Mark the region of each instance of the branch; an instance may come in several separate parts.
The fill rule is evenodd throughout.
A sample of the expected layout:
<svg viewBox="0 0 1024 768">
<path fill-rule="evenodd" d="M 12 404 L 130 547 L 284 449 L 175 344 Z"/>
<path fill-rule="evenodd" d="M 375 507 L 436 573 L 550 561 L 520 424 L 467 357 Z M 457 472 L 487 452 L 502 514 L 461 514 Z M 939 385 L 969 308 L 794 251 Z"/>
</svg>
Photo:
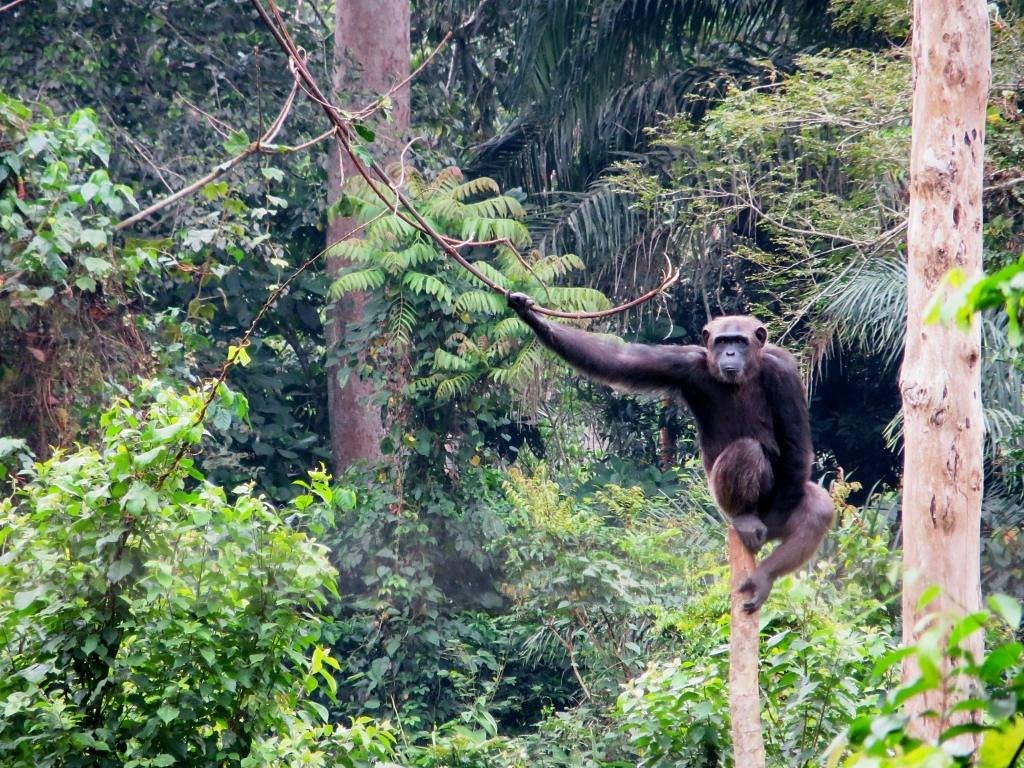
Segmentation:
<svg viewBox="0 0 1024 768">
<path fill-rule="evenodd" d="M 6 4 L 7 5 L 0 6 L 0 13 L 11 10 L 25 1 L 26 0 L 13 0 L 13 1 Z"/>
<path fill-rule="evenodd" d="M 453 260 L 495 293 L 507 295 L 509 291 L 490 280 L 475 267 L 459 252 L 459 248 L 478 243 L 463 243 L 457 247 L 420 214 L 409 199 L 376 162 L 363 162 L 353 149 L 354 136 L 350 118 L 342 117 L 342 113 L 328 101 L 307 67 L 299 48 L 292 39 L 283 18 L 273 0 L 267 0 L 269 12 L 260 0 L 250 0 L 261 19 L 289 59 L 291 68 L 309 97 L 320 105 L 327 117 L 334 126 L 336 139 L 356 170 L 374 192 L 397 217 L 430 238 Z M 660 285 L 637 299 L 606 310 L 591 312 L 564 312 L 535 305 L 534 310 L 545 315 L 571 319 L 591 319 L 609 316 L 629 309 L 651 299 L 679 279 L 680 272 L 670 270 Z M 387 186 L 395 196 L 395 201 L 388 200 L 377 188 L 375 179 Z"/>
<path fill-rule="evenodd" d="M 254 154 L 283 154 L 301 151 L 329 137 L 335 131 L 332 129 L 308 141 L 293 147 L 272 144 L 273 140 L 280 131 L 292 107 L 298 86 L 296 82 L 277 117 L 266 132 L 258 139 L 248 145 L 243 151 L 217 166 L 208 174 L 133 215 L 121 221 L 114 227 L 115 231 L 120 231 L 195 192 L 224 175 Z"/>
</svg>

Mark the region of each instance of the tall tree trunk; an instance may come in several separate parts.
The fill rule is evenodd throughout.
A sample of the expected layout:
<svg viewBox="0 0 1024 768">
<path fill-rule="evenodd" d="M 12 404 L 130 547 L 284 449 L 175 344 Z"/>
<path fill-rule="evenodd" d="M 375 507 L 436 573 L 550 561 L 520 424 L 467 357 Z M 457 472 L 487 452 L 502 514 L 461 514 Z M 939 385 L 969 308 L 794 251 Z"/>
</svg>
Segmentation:
<svg viewBox="0 0 1024 768">
<path fill-rule="evenodd" d="M 923 323 L 924 310 L 946 272 L 957 266 L 970 277 L 980 272 L 982 257 L 982 169 L 986 108 L 990 74 L 989 25 L 985 0 L 914 0 L 913 43 L 914 81 L 908 243 L 908 319 L 905 358 L 901 377 L 905 448 L 903 503 L 903 643 L 916 643 L 922 611 L 917 606 L 923 590 L 933 584 L 941 586 L 941 596 L 923 611 L 976 611 L 980 603 L 979 545 L 983 468 L 983 430 L 980 394 L 980 332 L 976 321 L 966 333 L 954 327 Z M 912 733 L 933 741 L 948 723 L 922 714 L 927 710 L 946 713 L 963 691 L 931 691 L 908 702 Z M 912 661 L 904 665 L 904 680 L 916 679 L 920 671 Z M 980 632 L 973 637 L 974 651 L 981 652 Z"/>
<path fill-rule="evenodd" d="M 333 93 L 336 105 L 361 109 L 409 77 L 410 69 L 410 9 L 408 0 L 336 0 Z M 379 402 L 372 381 L 351 373 L 341 385 L 337 363 L 328 368 L 328 398 L 332 459 L 335 472 L 341 472 L 357 459 L 377 460 L 380 456 L 380 442 L 384 434 Z M 373 120 L 376 138 L 372 149 L 376 159 L 385 165 L 398 159 L 410 123 L 409 88 L 407 83 L 392 94 L 391 122 L 385 122 L 381 112 Z M 350 294 L 334 306 L 326 331 L 328 355 L 351 367 L 358 361 L 364 361 L 367 350 L 346 344 L 345 327 L 363 318 L 365 295 Z M 328 204 L 337 202 L 343 182 L 356 172 L 335 142 L 330 151 L 328 173 Z M 344 237 L 357 223 L 353 218 L 335 218 L 328 225 L 327 243 L 331 244 Z M 335 258 L 328 263 L 329 272 L 334 275 L 347 264 L 344 260 Z"/>
</svg>

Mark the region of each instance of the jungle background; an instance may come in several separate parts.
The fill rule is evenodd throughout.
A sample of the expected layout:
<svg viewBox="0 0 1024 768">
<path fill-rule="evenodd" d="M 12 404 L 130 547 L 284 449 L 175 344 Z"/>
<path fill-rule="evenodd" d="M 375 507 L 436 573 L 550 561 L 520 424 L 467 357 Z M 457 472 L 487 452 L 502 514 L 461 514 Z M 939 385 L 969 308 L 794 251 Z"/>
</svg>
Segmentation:
<svg viewBox="0 0 1024 768">
<path fill-rule="evenodd" d="M 579 378 L 542 350 L 507 308 L 349 172 L 329 206 L 329 123 L 302 90 L 249 2 L 21 1 L 0 6 L 0 728 L 0 764 L 14 766 L 326 765 L 359 766 L 730 766 L 727 654 L 729 602 L 724 523 L 706 491 L 691 419 L 680 404 L 619 394 Z M 1015 314 L 983 314 L 983 392 L 987 432 L 981 580 L 990 608 L 933 645 L 900 652 L 900 366 L 906 313 L 905 245 L 910 102 L 909 7 L 891 0 L 730 3 L 707 0 L 385 1 L 377 8 L 378 25 L 408 33 L 408 127 L 398 91 L 345 102 L 365 158 L 398 163 L 405 192 L 438 231 L 456 240 L 503 241 L 469 249 L 489 279 L 567 310 L 601 310 L 656 286 L 669 260 L 682 278 L 657 300 L 587 327 L 648 343 L 691 343 L 714 314 L 755 313 L 803 364 L 816 454 L 814 476 L 837 500 L 837 524 L 808 568 L 779 582 L 762 612 L 762 692 L 769 765 L 958 765 L 969 759 L 950 746 L 920 744 L 904 731 L 899 705 L 916 691 L 898 681 L 902 655 L 957 654 L 957 638 L 984 625 L 990 653 L 971 670 L 991 733 L 980 759 L 1002 767 L 1024 737 L 1024 652 L 1019 602 L 1024 596 L 1024 393 Z M 985 263 L 989 273 L 1019 265 L 1024 244 L 1024 8 L 1018 3 L 991 4 L 993 58 L 985 169 Z M 312 72 L 337 85 L 334 4 L 296 0 L 278 4 Z M 359 377 L 370 392 L 340 419 L 376 418 L 382 437 L 351 462 L 332 452 L 329 378 L 340 387 Z M 363 222 L 363 232 L 325 249 L 330 220 Z M 193 184 L 196 190 L 139 218 L 134 214 Z M 401 133 L 397 156 L 383 139 Z"/>
</svg>

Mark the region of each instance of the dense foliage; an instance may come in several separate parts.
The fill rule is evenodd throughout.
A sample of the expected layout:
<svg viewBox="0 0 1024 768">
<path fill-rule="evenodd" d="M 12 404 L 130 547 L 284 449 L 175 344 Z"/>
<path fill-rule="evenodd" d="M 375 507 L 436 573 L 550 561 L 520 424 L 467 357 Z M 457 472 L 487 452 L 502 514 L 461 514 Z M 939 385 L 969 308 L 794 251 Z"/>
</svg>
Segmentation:
<svg viewBox="0 0 1024 768">
<path fill-rule="evenodd" d="M 330 211 L 324 202 L 325 125 L 292 76 L 247 2 L 36 1 L 0 6 L 0 553 L 0 764 L 7 766 L 319 766 L 437 768 L 729 766 L 728 611 L 723 522 L 707 492 L 686 410 L 589 386 L 556 364 L 494 294 L 395 212 L 395 190 L 352 177 Z M 643 341 L 693 341 L 709 314 L 755 311 L 807 367 L 817 451 L 814 474 L 837 501 L 838 523 L 809 567 L 780 581 L 763 611 L 760 678 L 769 766 L 967 766 L 963 732 L 980 731 L 977 765 L 1006 768 L 1024 738 L 1024 650 L 1019 602 L 1024 596 L 1024 408 L 1020 359 L 1024 225 L 1024 28 L 1011 4 L 993 5 L 993 76 L 986 151 L 986 277 L 948 276 L 956 301 L 934 306 L 935 321 L 960 322 L 984 310 L 984 396 L 988 426 L 983 575 L 989 611 L 938 617 L 917 648 L 900 648 L 899 399 L 896 384 L 904 334 L 909 75 L 906 4 L 889 0 L 731 4 L 706 1 L 416 2 L 412 2 L 413 122 L 400 188 L 431 227 L 451 240 L 483 242 L 462 252 L 490 281 L 562 309 L 602 309 L 652 283 L 668 255 L 684 274 L 668 295 L 615 321 L 588 325 Z M 325 370 L 373 379 L 386 429 L 380 465 L 355 465 L 331 479 Z M 909 737 L 901 705 L 917 693 L 952 684 L 937 672 L 948 655 L 972 683 L 971 726 L 952 724 L 937 745 Z M 279 3 L 318 78 L 330 81 L 332 3 Z M 334 302 L 354 294 L 363 305 L 341 348 L 327 349 L 323 325 Z M 342 215 L 366 227 L 326 251 L 349 265 L 328 275 L 322 258 L 327 217 Z M 960 645 L 971 633 L 986 632 L 988 654 L 972 660 Z M 200 179 L 193 192 L 138 219 L 129 216 Z M 913 657 L 923 675 L 901 685 L 899 665 Z M 376 153 L 373 130 L 361 124 L 359 153 Z M 259 145 L 283 105 L 281 130 Z"/>
</svg>

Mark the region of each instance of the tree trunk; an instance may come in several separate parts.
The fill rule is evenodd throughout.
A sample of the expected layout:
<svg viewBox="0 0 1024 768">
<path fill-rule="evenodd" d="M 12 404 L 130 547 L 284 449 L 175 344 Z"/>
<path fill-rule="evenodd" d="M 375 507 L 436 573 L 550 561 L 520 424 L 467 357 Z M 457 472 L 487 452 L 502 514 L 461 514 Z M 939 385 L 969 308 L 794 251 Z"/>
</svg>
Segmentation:
<svg viewBox="0 0 1024 768">
<path fill-rule="evenodd" d="M 985 0 L 914 0 L 913 43 L 914 81 L 908 241 L 908 318 L 905 357 L 901 377 L 905 449 L 903 501 L 903 643 L 916 644 L 921 615 L 936 611 L 971 612 L 980 606 L 979 541 L 983 470 L 983 428 L 980 395 L 980 328 L 975 321 L 968 333 L 951 326 L 923 323 L 924 310 L 944 275 L 956 266 L 972 277 L 982 269 L 982 169 L 986 108 L 990 74 L 989 25 Z M 940 718 L 923 716 L 926 709 L 945 714 L 964 692 L 955 690 L 930 691 L 907 702 L 912 733 L 933 742 L 949 723 Z M 917 605 L 923 590 L 933 584 L 941 586 L 941 596 L 921 611 Z M 905 681 L 916 679 L 920 671 L 910 659 L 903 669 Z M 979 632 L 970 641 L 980 653 L 982 640 Z"/>
<path fill-rule="evenodd" d="M 734 527 L 728 526 L 728 545 L 731 579 L 730 663 L 729 670 L 729 692 L 732 736 L 735 766 L 746 768 L 765 768 L 765 754 L 760 713 L 758 668 L 759 664 L 759 611 L 748 615 L 742 608 L 746 596 L 738 592 L 739 587 L 755 569 L 754 557 L 744 545 Z"/>
<path fill-rule="evenodd" d="M 333 92 L 334 102 L 343 108 L 363 108 L 407 78 L 410 72 L 410 10 L 408 0 L 336 0 Z M 328 401 L 333 468 L 337 474 L 359 459 L 376 460 L 380 458 L 380 442 L 385 432 L 380 413 L 380 399 L 372 381 L 352 372 L 342 385 L 338 380 L 339 366 L 337 362 L 328 366 Z M 363 318 L 365 298 L 363 294 L 349 294 L 332 308 L 326 331 L 328 356 L 351 367 L 365 360 L 367 349 L 346 345 L 346 326 Z M 371 119 L 376 135 L 371 151 L 383 166 L 398 159 L 410 120 L 408 84 L 392 93 L 392 121 L 386 123 L 381 112 Z M 334 141 L 330 150 L 328 172 L 328 204 L 338 201 L 343 182 L 356 172 Z M 344 237 L 357 224 L 354 219 L 338 217 L 328 223 L 327 245 Z M 332 276 L 346 266 L 345 259 L 331 258 L 327 268 Z"/>
</svg>

